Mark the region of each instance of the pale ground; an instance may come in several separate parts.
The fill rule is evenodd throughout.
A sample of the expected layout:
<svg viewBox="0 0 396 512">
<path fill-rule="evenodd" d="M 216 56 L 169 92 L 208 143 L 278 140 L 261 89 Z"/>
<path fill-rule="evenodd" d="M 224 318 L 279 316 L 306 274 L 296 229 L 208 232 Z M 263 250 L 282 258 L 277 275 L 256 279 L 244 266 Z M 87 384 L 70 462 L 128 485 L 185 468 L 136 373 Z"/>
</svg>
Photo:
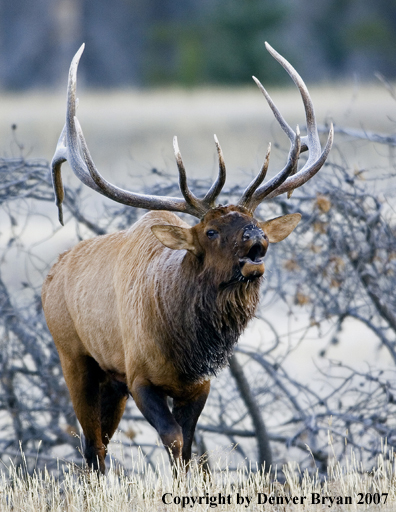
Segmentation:
<svg viewBox="0 0 396 512">
<path fill-rule="evenodd" d="M 145 91 L 93 92 L 78 90 L 80 101 L 78 116 L 95 161 L 105 177 L 123 181 L 128 186 L 127 175 L 143 175 L 153 167 L 176 173 L 172 145 L 173 136 L 177 135 L 188 174 L 194 177 L 207 177 L 214 174 L 216 169 L 213 134 L 216 133 L 222 146 L 230 179 L 248 181 L 243 175 L 258 170 L 264 157 L 268 143 L 278 142 L 287 148 L 287 140 L 278 127 L 269 108 L 258 89 L 254 86 L 242 89 L 165 90 Z M 65 94 L 40 92 L 22 95 L 0 94 L 1 115 L 0 124 L 0 155 L 18 155 L 17 148 L 13 147 L 10 126 L 16 123 L 18 136 L 30 156 L 51 159 L 65 116 Z M 395 125 L 387 116 L 395 118 L 396 103 L 383 86 L 354 86 L 328 85 L 310 88 L 319 124 L 332 120 L 339 126 L 346 126 L 387 133 L 394 131 Z M 296 89 L 276 89 L 270 88 L 269 92 L 291 126 L 305 124 L 302 104 Z M 383 155 L 375 150 L 360 147 L 353 155 L 353 165 L 362 166 L 375 163 Z M 274 150 L 270 168 L 273 172 L 284 165 L 284 155 Z"/>
</svg>

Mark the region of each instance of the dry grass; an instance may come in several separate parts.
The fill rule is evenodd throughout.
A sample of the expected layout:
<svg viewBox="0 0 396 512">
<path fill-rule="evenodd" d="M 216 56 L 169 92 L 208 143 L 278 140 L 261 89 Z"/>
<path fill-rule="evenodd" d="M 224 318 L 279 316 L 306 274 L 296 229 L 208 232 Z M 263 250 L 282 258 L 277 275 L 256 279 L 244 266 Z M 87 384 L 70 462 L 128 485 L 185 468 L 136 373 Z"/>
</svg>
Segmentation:
<svg viewBox="0 0 396 512">
<path fill-rule="evenodd" d="M 327 479 L 321 482 L 316 474 L 302 473 L 296 464 L 289 463 L 279 474 L 270 474 L 252 470 L 245 466 L 234 472 L 216 467 L 216 463 L 212 460 L 213 471 L 209 474 L 204 473 L 201 466 L 194 463 L 187 477 L 183 475 L 173 479 L 165 461 L 152 468 L 140 456 L 135 460 L 132 471 L 127 473 L 112 460 L 106 477 L 83 471 L 76 466 L 59 464 L 59 477 L 46 471 L 39 471 L 29 476 L 23 464 L 17 468 L 12 464 L 0 473 L 0 512 L 97 512 L 152 511 L 165 510 L 171 512 L 185 509 L 200 511 L 216 508 L 227 510 L 317 511 L 330 509 L 334 511 L 370 510 L 389 511 L 396 509 L 396 471 L 394 454 L 385 447 L 382 455 L 378 458 L 377 465 L 370 473 L 364 472 L 352 453 L 344 466 L 336 461 L 330 462 Z"/>
</svg>

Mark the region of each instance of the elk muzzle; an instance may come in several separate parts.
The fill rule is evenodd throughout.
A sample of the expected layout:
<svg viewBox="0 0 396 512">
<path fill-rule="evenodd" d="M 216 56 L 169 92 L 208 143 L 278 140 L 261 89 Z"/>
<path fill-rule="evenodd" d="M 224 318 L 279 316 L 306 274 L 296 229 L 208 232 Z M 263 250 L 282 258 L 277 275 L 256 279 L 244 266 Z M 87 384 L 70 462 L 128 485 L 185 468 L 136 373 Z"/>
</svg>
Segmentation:
<svg viewBox="0 0 396 512">
<path fill-rule="evenodd" d="M 243 278 L 251 280 L 260 277 L 264 274 L 265 268 L 263 259 L 266 253 L 268 245 L 268 240 L 262 230 L 256 226 L 250 226 L 252 227 L 245 228 L 243 234 L 241 244 L 241 255 L 239 259 L 240 269 Z"/>
</svg>

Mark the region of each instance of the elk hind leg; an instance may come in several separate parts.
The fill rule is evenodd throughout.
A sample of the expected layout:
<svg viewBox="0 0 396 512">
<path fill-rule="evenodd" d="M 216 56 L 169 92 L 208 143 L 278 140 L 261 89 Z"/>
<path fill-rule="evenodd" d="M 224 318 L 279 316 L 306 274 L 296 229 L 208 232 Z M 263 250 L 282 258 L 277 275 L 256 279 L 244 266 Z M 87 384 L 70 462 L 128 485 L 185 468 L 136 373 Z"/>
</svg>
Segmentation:
<svg viewBox="0 0 396 512">
<path fill-rule="evenodd" d="M 125 383 L 109 378 L 100 386 L 101 396 L 101 427 L 102 443 L 106 448 L 118 425 L 124 412 L 129 393 L 128 389 Z"/>
<path fill-rule="evenodd" d="M 61 364 L 66 382 L 68 387 L 75 412 L 84 434 L 84 456 L 88 466 L 92 469 L 105 473 L 105 457 L 106 453 L 104 444 L 102 439 L 101 420 L 101 405 L 100 382 L 103 381 L 104 373 L 94 359 L 88 356 L 67 357 L 60 353 Z"/>
</svg>

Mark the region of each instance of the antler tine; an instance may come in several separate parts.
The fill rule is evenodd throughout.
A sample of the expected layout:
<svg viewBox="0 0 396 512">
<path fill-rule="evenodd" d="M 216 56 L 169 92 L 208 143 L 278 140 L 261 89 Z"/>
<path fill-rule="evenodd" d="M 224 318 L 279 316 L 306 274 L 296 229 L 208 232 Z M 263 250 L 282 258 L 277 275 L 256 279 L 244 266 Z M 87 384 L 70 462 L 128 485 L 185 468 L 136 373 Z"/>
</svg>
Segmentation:
<svg viewBox="0 0 396 512">
<path fill-rule="evenodd" d="M 254 212 L 258 205 L 266 198 L 281 186 L 296 169 L 298 164 L 298 160 L 301 150 L 301 140 L 298 126 L 297 126 L 295 138 L 290 150 L 286 166 L 275 176 L 264 185 L 256 189 L 253 193 L 249 202 L 246 207 L 252 212 Z"/>
<path fill-rule="evenodd" d="M 203 199 L 203 203 L 210 207 L 210 208 L 215 206 L 215 201 L 219 195 L 225 183 L 226 179 L 226 168 L 221 147 L 218 140 L 216 134 L 214 136 L 215 143 L 218 155 L 219 169 L 218 175 L 216 180 L 212 186 Z"/>
<path fill-rule="evenodd" d="M 68 87 L 67 92 L 67 106 L 65 130 L 65 148 L 67 156 L 67 160 L 76 176 L 86 185 L 100 193 L 100 190 L 91 177 L 84 162 L 81 157 L 79 150 L 79 140 L 75 125 L 76 110 L 77 104 L 76 92 L 77 82 L 77 73 L 79 62 L 85 47 L 83 43 L 72 60 L 69 71 Z"/>
<path fill-rule="evenodd" d="M 238 206 L 248 207 L 249 204 L 255 191 L 261 184 L 264 180 L 266 176 L 269 164 L 271 148 L 271 143 L 269 143 L 265 159 L 262 167 L 259 173 L 249 185 L 244 192 L 241 198 L 238 202 Z"/>
<path fill-rule="evenodd" d="M 189 206 L 197 211 L 199 215 L 197 216 L 202 216 L 209 209 L 203 207 L 202 201 L 199 200 L 190 190 L 187 183 L 187 177 L 181 154 L 178 144 L 178 142 L 176 135 L 173 139 L 173 143 L 174 153 L 179 173 L 179 186 L 184 198 Z"/>
<path fill-rule="evenodd" d="M 252 78 L 262 93 L 271 109 L 275 117 L 282 129 L 288 137 L 290 141 L 293 141 L 295 136 L 295 132 L 290 126 L 284 118 L 279 110 L 276 106 L 271 97 L 265 88 L 262 84 L 259 79 L 252 75 Z"/>
<path fill-rule="evenodd" d="M 284 169 L 277 174 L 272 180 L 260 186 L 252 193 L 251 198 L 248 204 L 248 208 L 253 211 L 263 199 L 269 199 L 277 196 L 285 192 L 289 192 L 289 197 L 291 191 L 305 183 L 322 167 L 327 157 L 331 147 L 333 139 L 333 127 L 331 126 L 327 142 L 324 150 L 322 153 L 315 117 L 313 104 L 307 88 L 304 82 L 300 76 L 287 60 L 278 53 L 267 43 L 265 43 L 268 51 L 284 68 L 292 79 L 298 88 L 304 105 L 307 128 L 307 136 L 300 139 L 299 132 L 295 133 L 285 120 L 265 89 L 257 79 L 253 77 L 262 92 L 281 127 L 293 145 L 289 154 L 288 162 Z M 300 152 L 309 150 L 308 160 L 300 171 L 296 172 Z"/>
<path fill-rule="evenodd" d="M 65 144 L 66 132 L 66 126 L 64 126 L 58 141 L 55 153 L 51 163 L 52 181 L 55 195 L 55 199 L 56 205 L 58 209 L 58 217 L 59 221 L 62 226 L 64 225 L 63 218 L 63 210 L 62 205 L 64 198 L 64 191 L 61 174 L 61 167 L 63 163 L 67 160 L 67 153 Z"/>
<path fill-rule="evenodd" d="M 316 157 L 321 153 L 321 149 L 319 137 L 316 124 L 314 109 L 313 103 L 308 90 L 304 82 L 300 76 L 290 63 L 265 41 L 266 49 L 284 68 L 292 79 L 299 90 L 304 106 L 306 116 L 307 130 L 307 143 L 310 153 L 315 152 Z"/>
<path fill-rule="evenodd" d="M 275 117 L 282 129 L 288 137 L 292 144 L 294 141 L 296 134 L 284 118 L 279 110 L 276 106 L 271 97 L 267 91 L 258 79 L 254 75 L 252 77 L 256 84 L 259 88 L 266 99 L 268 104 L 270 107 Z M 305 142 L 306 137 L 301 137 L 301 152 L 306 151 L 308 147 Z"/>
<path fill-rule="evenodd" d="M 290 177 L 282 184 L 278 188 L 267 195 L 265 199 L 271 199 L 283 193 L 291 191 L 301 186 L 314 176 L 323 166 L 327 158 L 333 143 L 334 137 L 334 130 L 332 122 L 331 124 L 325 148 L 315 162 L 308 166 L 308 161 L 305 165 L 299 172 Z"/>
</svg>

